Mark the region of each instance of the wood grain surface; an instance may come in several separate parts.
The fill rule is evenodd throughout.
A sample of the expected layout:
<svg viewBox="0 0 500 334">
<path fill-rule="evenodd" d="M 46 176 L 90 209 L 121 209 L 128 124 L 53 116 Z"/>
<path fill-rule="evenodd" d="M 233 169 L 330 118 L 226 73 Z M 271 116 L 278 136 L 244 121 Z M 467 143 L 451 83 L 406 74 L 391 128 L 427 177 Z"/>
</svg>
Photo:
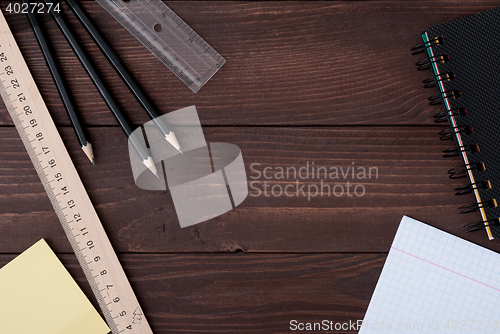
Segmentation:
<svg viewBox="0 0 500 334">
<path fill-rule="evenodd" d="M 119 257 L 155 334 L 173 333 L 289 333 L 290 321 L 309 322 L 319 322 L 326 320 L 343 323 L 362 319 L 386 256 L 379 254 L 227 254 L 151 255 L 128 254 Z M 74 255 L 64 254 L 59 257 L 87 295 L 92 295 Z M 12 259 L 13 255 L 0 255 L 0 267 Z M 345 332 L 354 333 L 358 332 L 350 330 Z"/>
<path fill-rule="evenodd" d="M 453 141 L 440 141 L 437 133 L 446 127 L 432 122 L 432 115 L 442 110 L 440 106 L 430 106 L 426 98 L 436 90 L 423 88 L 421 81 L 431 75 L 430 71 L 417 72 L 414 63 L 424 57 L 411 55 L 410 48 L 420 42 L 419 35 L 426 27 L 496 7 L 495 1 L 391 1 L 306 2 L 172 1 L 165 2 L 228 61 L 196 95 L 93 1 L 82 1 L 83 6 L 162 113 L 196 104 L 207 142 L 233 143 L 241 148 L 250 187 L 249 197 L 236 209 L 206 222 L 181 230 L 169 191 L 144 191 L 135 186 L 130 167 L 126 139 L 52 19 L 45 14 L 43 20 L 93 143 L 97 166 L 92 166 L 79 148 L 68 119 L 25 15 L 8 13 L 6 17 L 100 217 L 155 333 L 290 333 L 289 321 L 316 322 L 326 319 L 339 322 L 362 319 L 402 215 L 407 215 L 498 252 L 500 243 L 488 240 L 484 232 L 464 234 L 463 225 L 480 221 L 479 213 L 460 215 L 457 207 L 475 202 L 472 195 L 453 196 L 453 189 L 467 183 L 466 179 L 450 180 L 446 170 L 461 164 L 459 157 L 442 159 L 442 151 L 453 146 Z M 93 302 L 93 296 L 3 103 L 0 107 L 0 267 L 40 239 L 45 238 Z M 75 30 L 128 116 L 137 126 L 149 119 L 68 9 L 63 5 Z M 342 195 L 321 193 L 308 197 L 323 186 L 345 191 Z M 357 177 L 362 168 L 378 172 L 364 178 Z M 298 174 L 280 175 L 280 170 L 296 170 Z M 327 168 L 328 175 L 318 173 L 318 167 Z M 336 168 L 338 179 L 329 176 Z M 9 2 L 0 2 L 2 11 Z"/>
<path fill-rule="evenodd" d="M 198 106 L 201 122 L 205 124 L 255 125 L 260 124 L 313 124 L 324 125 L 357 124 L 385 125 L 398 124 L 432 124 L 430 117 L 440 108 L 429 106 L 425 99 L 435 91 L 422 89 L 421 81 L 431 75 L 430 71 L 416 72 L 414 63 L 424 57 L 410 55 L 409 49 L 420 42 L 420 32 L 429 26 L 495 7 L 495 1 L 452 2 L 386 1 L 280 2 L 170 2 L 169 6 L 220 53 L 226 58 L 227 62 L 199 93 L 194 94 L 116 22 L 94 1 L 84 1 L 85 8 L 139 82 L 163 113 L 194 104 Z M 116 123 L 54 22 L 47 15 L 45 21 L 65 73 L 72 78 L 68 83 L 86 123 L 94 125 L 115 125 Z M 25 16 L 13 14 L 6 16 L 25 55 L 57 124 L 70 125 Z M 144 123 L 147 118 L 112 68 L 73 16 L 68 15 L 75 29 L 118 100 L 135 123 Z M 0 124 L 12 124 L 6 112 L 0 112 Z"/>
<path fill-rule="evenodd" d="M 203 129 L 208 142 L 226 142 L 236 144 L 241 148 L 250 185 L 248 198 L 238 208 L 206 222 L 181 230 L 169 191 L 145 191 L 136 187 L 132 178 L 125 139 L 118 128 L 90 128 L 90 135 L 94 138 L 97 166 L 90 165 L 73 137 L 72 129 L 62 128 L 60 132 L 68 146 L 91 198 L 115 248 L 122 252 L 200 252 L 213 251 L 233 252 L 239 250 L 255 252 L 387 252 L 402 215 L 409 215 L 452 233 L 498 250 L 498 243 L 488 241 L 483 233 L 465 234 L 462 225 L 480 220 L 479 213 L 460 215 L 457 207 L 474 202 L 473 195 L 453 196 L 453 189 L 466 183 L 465 179 L 450 180 L 445 172 L 459 163 L 459 157 L 444 159 L 441 152 L 450 146 L 450 141 L 438 141 L 435 127 L 248 128 L 244 127 L 210 127 Z M 42 233 L 57 240 L 54 244 L 57 251 L 66 252 L 71 251 L 48 200 L 15 129 L 2 128 L 0 146 L 6 149 L 0 153 L 0 221 L 0 252 L 21 251 L 33 243 Z M 358 179 L 358 170 L 376 168 L 379 175 Z M 343 168 L 347 178 L 339 171 L 339 179 L 331 178 L 332 168 Z M 22 240 L 8 237 L 20 229 L 26 235 Z M 327 177 L 322 173 L 312 170 L 312 165 L 329 169 Z M 364 186 L 364 196 L 360 187 L 355 194 L 354 186 Z M 356 167 L 354 178 L 348 168 Z M 280 167 L 285 170 L 283 178 L 279 175 Z M 347 195 L 347 182 L 353 185 Z M 321 193 L 321 185 L 330 187 Z"/>
</svg>

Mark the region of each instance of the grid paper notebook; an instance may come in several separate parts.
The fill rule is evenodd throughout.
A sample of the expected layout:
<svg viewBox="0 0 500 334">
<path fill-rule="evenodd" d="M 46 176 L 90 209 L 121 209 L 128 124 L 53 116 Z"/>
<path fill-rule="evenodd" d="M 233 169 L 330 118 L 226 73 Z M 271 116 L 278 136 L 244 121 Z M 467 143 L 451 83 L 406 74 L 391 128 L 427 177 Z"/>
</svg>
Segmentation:
<svg viewBox="0 0 500 334">
<path fill-rule="evenodd" d="M 404 216 L 401 222 L 390 250 L 361 327 L 359 333 L 449 333 L 453 332 L 466 333 L 500 333 L 500 254 L 486 249 L 408 217 Z"/>
</svg>

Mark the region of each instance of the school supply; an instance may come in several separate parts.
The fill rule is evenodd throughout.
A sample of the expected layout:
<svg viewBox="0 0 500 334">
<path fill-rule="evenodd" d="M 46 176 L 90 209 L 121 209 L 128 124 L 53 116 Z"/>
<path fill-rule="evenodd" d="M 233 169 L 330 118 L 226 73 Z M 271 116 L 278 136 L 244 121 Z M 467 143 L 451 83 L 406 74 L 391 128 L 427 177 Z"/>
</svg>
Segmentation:
<svg viewBox="0 0 500 334">
<path fill-rule="evenodd" d="M 38 15 L 32 6 L 36 3 L 30 4 L 30 0 L 23 0 L 23 3 L 28 6 L 27 15 L 34 33 L 52 76 L 60 96 L 71 122 L 80 145 L 83 151 L 92 163 L 95 164 L 92 146 L 89 137 L 70 93 L 67 88 L 66 82 L 63 76 L 51 45 L 46 35 L 43 25 L 39 20 Z"/>
<path fill-rule="evenodd" d="M 154 0 L 132 0 L 128 1 L 118 0 L 95 0 L 140 42 L 147 48 L 170 70 L 196 94 L 225 63 L 225 59 L 168 7 L 162 1 Z"/>
<path fill-rule="evenodd" d="M 446 157 L 461 156 L 463 164 L 448 171 L 450 178 L 469 177 L 469 184 L 457 188 L 457 195 L 474 193 L 477 203 L 461 207 L 461 213 L 480 211 L 482 218 L 481 222 L 468 225 L 470 231 L 486 229 L 489 239 L 500 239 L 500 208 L 498 204 L 500 197 L 500 101 L 499 89 L 500 75 L 500 7 L 485 12 L 430 27 L 420 35 L 424 43 L 412 49 L 414 54 L 427 53 L 427 58 L 416 63 L 419 70 L 432 69 L 434 75 L 424 81 L 426 87 L 438 86 L 439 92 L 429 98 L 431 105 L 443 103 L 445 111 L 439 113 L 434 116 L 436 122 L 449 122 L 450 128 L 440 132 L 442 140 L 455 140 L 456 147 L 444 151 Z"/>
<path fill-rule="evenodd" d="M 48 245 L 45 240 L 43 238 L 2 268 L 0 270 L 0 321 L 3 333 L 44 334 L 90 334 L 107 334 L 110 330 L 106 324 Z"/>
<path fill-rule="evenodd" d="M 2 13 L 0 13 L 0 88 L 0 93 L 5 104 L 56 213 L 67 236 L 113 334 L 117 334 L 125 330 L 129 333 L 152 334 L 151 330 L 92 204 L 43 100 L 16 42 Z M 133 314 L 141 314 L 140 319 Z"/>
<path fill-rule="evenodd" d="M 154 162 L 148 151 L 146 144 L 133 136 L 131 137 L 134 127 L 130 121 L 126 116 L 111 92 L 109 88 L 76 36 L 63 14 L 62 12 L 50 11 L 50 13 L 73 50 L 80 62 L 83 66 L 105 102 L 117 121 L 123 131 L 133 144 L 142 161 L 152 173 L 158 176 Z M 49 0 L 44 0 L 48 6 Z"/>
<path fill-rule="evenodd" d="M 398 229 L 363 321 L 359 334 L 374 333 L 439 333 L 456 332 L 479 333 L 496 333 L 500 327 L 500 255 L 496 253 L 408 217 L 404 216 Z"/>
<path fill-rule="evenodd" d="M 182 153 L 177 139 L 173 131 L 159 118 L 161 115 L 147 96 L 122 62 L 118 55 L 114 51 L 87 15 L 77 0 L 66 0 L 66 2 L 76 16 L 105 56 L 115 69 L 134 96 L 156 125 L 162 132 L 165 139 L 181 153 Z"/>
<path fill-rule="evenodd" d="M 152 120 L 144 124 L 142 128 L 135 129 L 134 134 L 146 138 L 153 158 L 157 163 L 157 169 L 165 173 L 159 173 L 159 178 L 154 177 L 134 155 L 134 148 L 129 144 L 130 161 L 135 182 L 140 189 L 170 191 L 179 223 L 182 228 L 200 223 L 211 219 L 231 210 L 241 204 L 248 195 L 248 184 L 242 152 L 237 145 L 226 143 L 207 143 L 200 122 L 195 105 L 164 114 L 161 118 L 167 123 L 172 125 L 184 150 L 183 155 L 166 143 L 162 133 Z"/>
</svg>

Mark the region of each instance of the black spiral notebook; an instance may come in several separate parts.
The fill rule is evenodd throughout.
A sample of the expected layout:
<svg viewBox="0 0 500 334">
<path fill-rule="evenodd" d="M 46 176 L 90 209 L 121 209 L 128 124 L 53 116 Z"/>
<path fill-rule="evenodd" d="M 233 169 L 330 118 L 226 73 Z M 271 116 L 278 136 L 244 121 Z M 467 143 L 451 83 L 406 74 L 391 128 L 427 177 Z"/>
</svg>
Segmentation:
<svg viewBox="0 0 500 334">
<path fill-rule="evenodd" d="M 448 171 L 450 178 L 468 177 L 470 183 L 456 189 L 458 195 L 474 192 L 477 203 L 461 207 L 463 213 L 480 211 L 483 221 L 467 226 L 469 231 L 485 229 L 490 239 L 500 239 L 500 55 L 500 7 L 485 12 L 430 27 L 421 34 L 423 44 L 413 48 L 414 54 L 423 53 L 428 57 L 416 63 L 420 70 L 431 69 L 434 75 L 424 81 L 426 88 L 436 86 L 438 92 L 429 98 L 431 104 L 443 104 L 445 110 L 433 116 L 436 122 L 449 122 L 450 127 L 440 132 L 442 140 L 454 140 L 456 145 L 444 152 L 446 157 L 461 155 L 463 164 Z"/>
</svg>

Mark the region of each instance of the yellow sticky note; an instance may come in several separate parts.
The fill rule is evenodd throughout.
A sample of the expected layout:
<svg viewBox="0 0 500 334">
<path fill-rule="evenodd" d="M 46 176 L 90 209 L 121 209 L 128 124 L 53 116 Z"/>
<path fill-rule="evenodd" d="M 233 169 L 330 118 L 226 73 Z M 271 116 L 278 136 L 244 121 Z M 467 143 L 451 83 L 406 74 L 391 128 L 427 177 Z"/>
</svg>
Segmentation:
<svg viewBox="0 0 500 334">
<path fill-rule="evenodd" d="M 43 238 L 12 261 L 0 269 L 0 332 L 11 334 L 105 334 L 110 332 L 109 328 L 45 241 Z"/>
</svg>

